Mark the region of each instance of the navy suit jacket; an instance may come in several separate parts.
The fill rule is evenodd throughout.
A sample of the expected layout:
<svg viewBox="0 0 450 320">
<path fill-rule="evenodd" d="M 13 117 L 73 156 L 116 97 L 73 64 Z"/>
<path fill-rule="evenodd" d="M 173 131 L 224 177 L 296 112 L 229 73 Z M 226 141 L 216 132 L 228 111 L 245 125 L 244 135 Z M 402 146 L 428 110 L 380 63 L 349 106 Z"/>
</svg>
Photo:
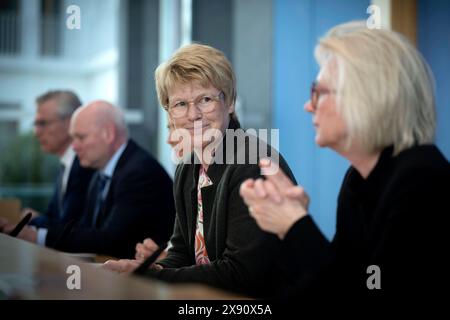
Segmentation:
<svg viewBox="0 0 450 320">
<path fill-rule="evenodd" d="M 72 220 L 79 220 L 82 216 L 85 209 L 87 190 L 93 174 L 94 170 L 81 167 L 78 157 L 76 156 L 72 165 L 67 184 L 66 191 L 63 198 L 61 209 L 58 203 L 58 193 L 56 184 L 55 186 L 55 190 L 45 213 L 33 219 L 29 224 L 39 228 L 43 227 L 46 228 L 58 225 L 63 225 Z"/>
<path fill-rule="evenodd" d="M 46 245 L 61 250 L 71 252 L 88 252 L 109 255 L 119 258 L 134 258 L 136 242 L 140 242 L 149 237 L 157 242 L 168 241 L 173 229 L 175 214 L 172 185 L 172 181 L 166 172 L 156 160 L 130 139 L 127 146 L 118 161 L 113 174 L 105 201 L 99 214 L 95 226 L 92 222 L 96 196 L 96 185 L 99 173 L 95 174 L 91 182 L 87 198 L 87 206 L 82 220 L 73 227 L 70 231 L 63 227 L 49 228 L 46 240 Z"/>
</svg>

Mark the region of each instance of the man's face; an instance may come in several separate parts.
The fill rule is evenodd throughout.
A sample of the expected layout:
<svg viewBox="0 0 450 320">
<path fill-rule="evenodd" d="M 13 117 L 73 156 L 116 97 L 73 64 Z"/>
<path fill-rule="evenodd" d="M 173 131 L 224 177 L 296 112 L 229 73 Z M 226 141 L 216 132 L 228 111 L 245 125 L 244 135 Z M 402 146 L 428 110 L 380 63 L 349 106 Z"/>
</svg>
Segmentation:
<svg viewBox="0 0 450 320">
<path fill-rule="evenodd" d="M 58 155 L 62 155 L 70 144 L 71 140 L 69 133 L 69 128 L 70 118 L 59 118 L 57 106 L 57 101 L 53 99 L 54 100 L 49 100 L 42 103 L 37 107 L 37 111 L 34 122 L 34 132 L 41 146 L 41 149 L 45 152 Z"/>
<path fill-rule="evenodd" d="M 107 140 L 105 133 L 106 128 L 99 126 L 94 117 L 90 116 L 88 110 L 85 110 L 74 117 L 72 120 L 70 128 L 70 134 L 73 140 L 73 147 L 79 158 L 80 164 L 84 167 L 99 169 L 102 169 L 106 164 L 109 159 L 110 153 L 110 144 Z"/>
</svg>

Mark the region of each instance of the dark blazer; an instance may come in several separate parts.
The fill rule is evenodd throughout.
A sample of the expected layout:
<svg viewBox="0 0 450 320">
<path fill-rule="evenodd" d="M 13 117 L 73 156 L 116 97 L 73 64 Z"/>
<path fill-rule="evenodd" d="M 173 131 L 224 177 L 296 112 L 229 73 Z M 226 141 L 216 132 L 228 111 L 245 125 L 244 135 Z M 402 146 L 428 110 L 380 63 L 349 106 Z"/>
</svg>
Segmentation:
<svg viewBox="0 0 450 320">
<path fill-rule="evenodd" d="M 290 297 L 311 293 L 340 295 L 345 292 L 355 294 L 399 293 L 403 296 L 433 294 L 437 287 L 443 287 L 448 271 L 443 268 L 448 265 L 444 260 L 447 251 L 448 217 L 450 213 L 450 164 L 434 145 L 413 146 L 393 157 L 393 148 L 388 148 L 383 151 L 375 167 L 367 178 L 363 179 L 353 167 L 348 170 L 339 194 L 336 233 L 331 244 L 324 238 L 310 216 L 301 219 L 290 229 L 283 242 L 283 249 L 280 261 L 291 281 L 284 293 Z M 380 267 L 381 291 L 369 290 L 367 286 L 368 277 L 376 274 L 367 268 L 373 265 Z M 374 277 L 368 282 L 373 284 Z"/>
<path fill-rule="evenodd" d="M 240 136 L 242 143 L 238 143 L 234 138 L 233 150 L 226 154 L 226 144 L 222 143 L 220 150 L 225 151 L 226 156 L 231 156 L 234 164 L 223 164 L 215 163 L 209 166 L 207 174 L 213 182 L 212 186 L 202 188 L 203 214 L 204 219 L 203 223 L 206 247 L 211 264 L 197 266 L 195 261 L 194 246 L 194 236 L 196 227 L 197 207 L 197 189 L 199 170 L 199 164 L 180 164 L 176 169 L 174 189 L 177 214 L 174 234 L 171 239 L 173 247 L 169 250 L 167 258 L 157 262 L 166 268 L 159 271 L 149 270 L 148 275 L 171 282 L 197 282 L 253 296 L 264 297 L 271 295 L 276 282 L 276 273 L 274 269 L 276 256 L 266 254 L 275 251 L 280 242 L 276 236 L 262 231 L 250 215 L 247 208 L 239 194 L 240 185 L 247 179 L 260 177 L 260 169 L 256 160 L 260 159 L 255 155 L 253 163 L 249 162 L 249 142 L 242 130 Z M 284 160 L 280 157 L 280 166 L 294 180 L 292 173 Z M 241 164 L 235 164 L 240 155 L 245 155 L 245 162 Z M 231 120 L 229 129 L 237 129 L 237 123 Z M 219 152 L 216 152 L 215 160 L 219 159 Z M 265 145 L 265 143 L 255 139 L 260 143 Z"/>
<path fill-rule="evenodd" d="M 72 165 L 67 184 L 66 191 L 62 200 L 62 205 L 61 209 L 58 200 L 58 192 L 56 184 L 55 186 L 55 190 L 45 213 L 33 219 L 29 224 L 40 228 L 47 228 L 51 226 L 63 225 L 72 220 L 79 220 L 82 216 L 85 209 L 87 190 L 93 174 L 95 171 L 91 169 L 81 167 L 78 157 L 76 156 Z"/>
<path fill-rule="evenodd" d="M 173 229 L 175 212 L 172 189 L 172 181 L 166 172 L 156 160 L 130 139 L 127 146 L 118 161 L 114 171 L 104 205 L 98 216 L 96 225 L 92 225 L 96 193 L 95 188 L 98 177 L 98 173 L 93 177 L 89 190 L 87 202 L 88 204 L 82 220 L 78 223 L 68 232 L 61 228 L 50 228 L 47 235 L 46 244 L 63 251 L 76 252 L 90 252 L 109 255 L 119 258 L 134 258 L 136 242 L 140 242 L 149 237 L 157 242 L 168 241 Z"/>
</svg>

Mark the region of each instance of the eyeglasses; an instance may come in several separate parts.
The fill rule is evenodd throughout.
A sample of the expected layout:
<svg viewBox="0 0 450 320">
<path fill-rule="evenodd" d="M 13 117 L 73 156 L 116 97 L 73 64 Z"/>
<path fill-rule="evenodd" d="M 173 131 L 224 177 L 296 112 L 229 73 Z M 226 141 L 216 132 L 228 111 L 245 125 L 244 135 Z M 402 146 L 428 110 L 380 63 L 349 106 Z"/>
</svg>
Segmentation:
<svg viewBox="0 0 450 320">
<path fill-rule="evenodd" d="M 219 94 L 215 95 L 202 95 L 190 101 L 180 100 L 182 101 L 176 101 L 168 107 L 168 111 L 170 115 L 174 118 L 180 118 L 186 116 L 189 106 L 191 103 L 203 113 L 208 113 L 214 111 L 216 107 L 216 102 L 218 102 L 224 98 L 222 90 Z"/>
<path fill-rule="evenodd" d="M 310 99 L 312 108 L 314 111 L 318 109 L 317 108 L 318 101 L 321 95 L 331 94 L 335 94 L 337 90 L 320 87 L 316 81 L 314 81 L 311 86 L 310 95 Z"/>
<path fill-rule="evenodd" d="M 49 126 L 56 122 L 60 121 L 61 119 L 59 118 L 55 118 L 57 119 L 47 120 L 37 120 L 33 122 L 33 126 L 37 128 L 44 128 Z"/>
</svg>

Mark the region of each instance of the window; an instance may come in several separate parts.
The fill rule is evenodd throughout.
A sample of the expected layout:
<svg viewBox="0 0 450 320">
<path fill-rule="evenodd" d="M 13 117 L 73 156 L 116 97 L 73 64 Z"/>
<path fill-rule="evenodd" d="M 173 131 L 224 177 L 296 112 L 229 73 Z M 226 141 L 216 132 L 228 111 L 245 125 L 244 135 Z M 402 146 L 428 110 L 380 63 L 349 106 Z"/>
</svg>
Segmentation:
<svg viewBox="0 0 450 320">
<path fill-rule="evenodd" d="M 63 25 L 62 4 L 61 0 L 41 0 L 41 54 L 45 56 L 59 56 L 61 53 L 61 37 Z"/>
<path fill-rule="evenodd" d="M 19 53 L 20 47 L 20 31 L 19 8 L 19 1 L 15 0 L 2 0 L 0 3 L 0 55 L 15 55 Z"/>
<path fill-rule="evenodd" d="M 0 150 L 6 150 L 12 140 L 17 136 L 18 130 L 18 123 L 19 122 L 10 120 L 4 121 L 6 120 L 1 120 L 0 123 Z"/>
</svg>

